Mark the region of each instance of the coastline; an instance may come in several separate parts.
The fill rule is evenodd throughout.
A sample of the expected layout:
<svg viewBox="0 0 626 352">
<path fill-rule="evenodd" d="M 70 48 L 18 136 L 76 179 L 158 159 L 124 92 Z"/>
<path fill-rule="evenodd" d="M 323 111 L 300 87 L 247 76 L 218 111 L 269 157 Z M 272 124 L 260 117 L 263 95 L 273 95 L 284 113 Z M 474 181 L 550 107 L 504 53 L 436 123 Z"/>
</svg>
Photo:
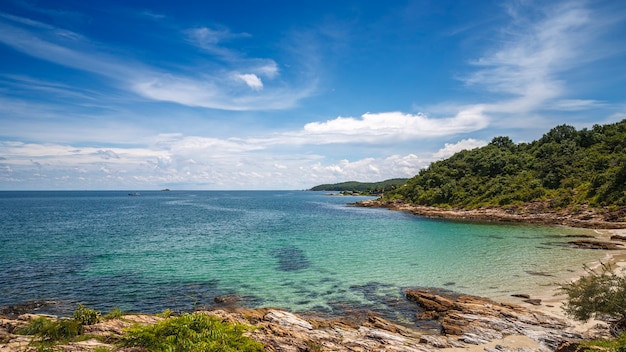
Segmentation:
<svg viewBox="0 0 626 352">
<path fill-rule="evenodd" d="M 626 223 L 622 222 L 606 221 L 606 215 L 592 209 L 584 208 L 575 212 L 547 210 L 542 204 L 531 205 L 526 207 L 473 209 L 447 209 L 427 206 L 413 205 L 400 201 L 381 201 L 377 199 L 361 201 L 350 205 L 361 207 L 385 208 L 391 210 L 405 211 L 417 216 L 450 220 L 488 222 L 522 223 L 555 226 L 563 226 L 593 230 L 596 235 L 589 242 L 600 244 L 612 243 L 616 245 L 609 249 L 598 247 L 586 247 L 590 250 L 598 250 L 598 260 L 587 264 L 589 269 L 596 270 L 603 264 L 608 264 L 618 271 L 626 270 Z M 571 275 L 555 278 L 555 284 L 550 286 L 533 288 L 523 294 L 541 302 L 530 309 L 567 322 L 571 327 L 573 331 L 589 338 L 609 338 L 608 329 L 605 323 L 597 320 L 592 320 L 585 322 L 576 321 L 566 315 L 562 308 L 567 296 L 559 291 L 558 283 L 573 282 L 587 273 L 583 267 L 572 270 Z M 445 352 L 466 351 L 486 351 L 499 345 L 514 349 L 522 349 L 534 350 L 542 348 L 536 341 L 524 335 L 509 335 L 500 339 L 496 339 L 486 344 L 440 349 Z M 523 299 L 512 296 L 495 300 L 501 303 L 506 304 L 524 304 Z M 612 242 L 612 237 L 621 239 Z"/>
<path fill-rule="evenodd" d="M 365 319 L 356 323 L 349 317 L 324 317 L 307 314 L 296 315 L 284 310 L 268 308 L 250 309 L 243 307 L 230 307 L 214 308 L 208 313 L 217 315 L 226 321 L 236 321 L 260 327 L 252 335 L 275 351 L 294 350 L 287 347 L 297 345 L 304 351 L 312 340 L 322 350 L 353 350 L 357 347 L 364 351 L 385 349 L 389 351 L 496 351 L 501 350 L 530 351 L 554 351 L 557 339 L 574 339 L 569 336 L 600 337 L 607 332 L 599 328 L 597 320 L 582 324 L 566 317 L 560 306 L 566 297 L 556 294 L 557 284 L 577 279 L 585 273 L 582 267 L 555 278 L 555 285 L 529 288 L 528 292 L 519 293 L 529 295 L 532 300 L 541 300 L 538 305 L 526 302 L 522 298 L 490 299 L 461 295 L 470 301 L 469 305 L 453 302 L 446 310 L 432 315 L 433 321 L 453 320 L 470 326 L 478 321 L 481 325 L 473 326 L 471 331 L 462 330 L 444 335 L 429 335 L 416 328 L 408 328 L 368 313 Z M 471 221 L 496 221 L 524 222 L 551 225 L 565 225 L 561 223 L 551 223 L 548 217 L 534 221 L 528 221 L 520 217 L 510 221 L 510 217 L 497 217 L 498 211 L 491 209 L 487 218 L 478 216 L 485 213 L 468 213 L 456 210 L 443 215 L 441 208 L 424 215 L 399 205 L 396 210 L 407 210 L 416 215 Z M 601 261 L 621 268 L 626 267 L 626 250 L 587 249 L 598 252 L 598 262 L 587 263 L 591 266 L 599 266 Z M 601 226 L 596 228 L 594 240 L 607 241 L 614 235 L 626 236 L 626 229 L 611 229 Z M 0 351 L 5 351 L 2 327 L 11 325 L 0 316 Z M 453 298 L 437 291 L 435 300 L 446 303 Z M 506 308 L 507 319 L 503 320 L 496 315 L 491 315 L 492 306 L 497 312 Z M 415 307 L 416 314 L 433 311 L 418 303 Z M 550 338 L 556 334 L 554 326 L 563 333 L 557 338 Z M 579 226 L 590 230 L 591 226 Z M 73 351 L 90 350 L 86 348 Z"/>
<path fill-rule="evenodd" d="M 376 199 L 356 202 L 350 205 L 360 207 L 383 208 L 408 212 L 418 216 L 451 220 L 521 223 L 555 225 L 601 230 L 626 229 L 626 222 L 610 221 L 609 218 L 619 216 L 610 212 L 605 212 L 583 206 L 574 211 L 566 210 L 554 210 L 549 208 L 546 203 L 539 202 L 527 204 L 523 206 L 515 206 L 504 208 L 480 208 L 476 209 L 444 208 L 409 204 L 400 200 L 390 201 L 383 201 Z"/>
</svg>

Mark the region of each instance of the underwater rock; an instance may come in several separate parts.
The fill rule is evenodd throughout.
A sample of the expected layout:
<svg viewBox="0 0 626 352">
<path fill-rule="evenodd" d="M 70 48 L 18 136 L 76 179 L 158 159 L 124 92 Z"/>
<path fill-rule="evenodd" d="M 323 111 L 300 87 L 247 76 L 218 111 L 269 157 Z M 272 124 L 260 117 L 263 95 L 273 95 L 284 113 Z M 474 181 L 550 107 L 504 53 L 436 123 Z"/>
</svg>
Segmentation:
<svg viewBox="0 0 626 352">
<path fill-rule="evenodd" d="M 599 241 L 587 240 L 579 240 L 575 241 L 566 242 L 571 246 L 577 248 L 590 249 L 613 250 L 617 250 L 624 249 L 623 245 L 616 243 Z"/>
<path fill-rule="evenodd" d="M 310 263 L 306 257 L 303 251 L 295 247 L 284 247 L 276 249 L 271 251 L 270 254 L 278 259 L 279 266 L 279 270 L 288 272 L 291 271 L 298 271 L 306 269 L 310 267 Z"/>
</svg>

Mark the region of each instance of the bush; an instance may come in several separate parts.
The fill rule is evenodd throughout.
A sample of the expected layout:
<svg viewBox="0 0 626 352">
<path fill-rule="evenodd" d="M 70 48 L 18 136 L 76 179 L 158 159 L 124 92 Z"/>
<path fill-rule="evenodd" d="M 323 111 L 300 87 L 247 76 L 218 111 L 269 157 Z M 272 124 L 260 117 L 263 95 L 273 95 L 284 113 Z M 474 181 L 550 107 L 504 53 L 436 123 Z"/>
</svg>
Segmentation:
<svg viewBox="0 0 626 352">
<path fill-rule="evenodd" d="M 122 310 L 119 308 L 115 307 L 108 313 L 104 316 L 104 319 L 117 319 L 121 318 L 124 314 Z"/>
<path fill-rule="evenodd" d="M 567 314 L 577 320 L 586 321 L 592 318 L 607 321 L 611 326 L 612 333 L 616 336 L 626 327 L 626 277 L 616 274 L 612 267 L 602 263 L 600 274 L 586 267 L 587 275 L 583 276 L 578 280 L 567 284 L 561 285 L 561 290 L 567 294 L 568 298 L 564 304 L 564 309 Z"/>
<path fill-rule="evenodd" d="M 92 325 L 100 322 L 101 318 L 101 313 L 94 309 L 88 308 L 80 304 L 76 310 L 73 315 L 73 318 L 77 321 L 82 325 Z"/>
<path fill-rule="evenodd" d="M 142 347 L 152 351 L 174 351 L 178 352 L 195 351 L 264 351 L 263 345 L 242 334 L 250 328 L 242 324 L 232 323 L 226 324 L 216 317 L 200 313 L 184 314 L 179 317 L 170 318 L 150 326 L 135 326 L 129 329 L 122 342 L 125 347 Z"/>
<path fill-rule="evenodd" d="M 82 334 L 82 325 L 74 319 L 60 319 L 55 322 L 44 317 L 39 317 L 30 322 L 27 326 L 19 331 L 20 334 L 27 335 L 34 335 L 40 337 L 43 341 L 47 341 L 51 342 L 70 339 Z"/>
</svg>

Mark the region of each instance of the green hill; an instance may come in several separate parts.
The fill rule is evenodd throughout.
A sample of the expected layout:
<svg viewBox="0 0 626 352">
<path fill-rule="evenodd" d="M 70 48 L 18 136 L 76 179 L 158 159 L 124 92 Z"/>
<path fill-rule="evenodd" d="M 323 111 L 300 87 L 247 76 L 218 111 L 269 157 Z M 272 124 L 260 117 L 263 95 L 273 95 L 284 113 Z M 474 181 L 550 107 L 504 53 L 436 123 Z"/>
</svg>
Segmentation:
<svg viewBox="0 0 626 352">
<path fill-rule="evenodd" d="M 350 192 L 374 194 L 380 194 L 380 193 L 395 189 L 405 183 L 409 179 L 403 178 L 398 178 L 394 179 L 391 179 L 379 182 L 368 183 L 353 181 L 351 181 L 333 184 L 325 184 L 316 186 L 310 189 L 312 191 L 327 191 Z"/>
<path fill-rule="evenodd" d="M 563 125 L 555 127 L 538 140 L 530 143 L 514 144 L 509 137 L 496 137 L 485 147 L 460 152 L 445 160 L 435 162 L 392 192 L 386 193 L 383 200 L 399 199 L 412 204 L 446 207 L 474 208 L 496 206 L 501 207 L 539 201 L 546 203 L 549 208 L 559 209 L 584 204 L 594 207 L 606 206 L 616 208 L 626 206 L 626 119 L 618 123 L 594 126 L 590 129 L 576 130 L 573 126 Z"/>
</svg>

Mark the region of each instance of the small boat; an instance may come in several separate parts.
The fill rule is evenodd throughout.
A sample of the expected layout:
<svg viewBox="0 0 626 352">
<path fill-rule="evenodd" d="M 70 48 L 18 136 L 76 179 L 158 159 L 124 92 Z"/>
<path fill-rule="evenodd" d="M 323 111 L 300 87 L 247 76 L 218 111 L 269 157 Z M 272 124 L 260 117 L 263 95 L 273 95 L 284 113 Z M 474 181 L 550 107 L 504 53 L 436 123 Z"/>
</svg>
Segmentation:
<svg viewBox="0 0 626 352">
<path fill-rule="evenodd" d="M 128 196 L 140 196 L 140 193 L 138 192 L 132 192 L 128 193 Z"/>
</svg>

